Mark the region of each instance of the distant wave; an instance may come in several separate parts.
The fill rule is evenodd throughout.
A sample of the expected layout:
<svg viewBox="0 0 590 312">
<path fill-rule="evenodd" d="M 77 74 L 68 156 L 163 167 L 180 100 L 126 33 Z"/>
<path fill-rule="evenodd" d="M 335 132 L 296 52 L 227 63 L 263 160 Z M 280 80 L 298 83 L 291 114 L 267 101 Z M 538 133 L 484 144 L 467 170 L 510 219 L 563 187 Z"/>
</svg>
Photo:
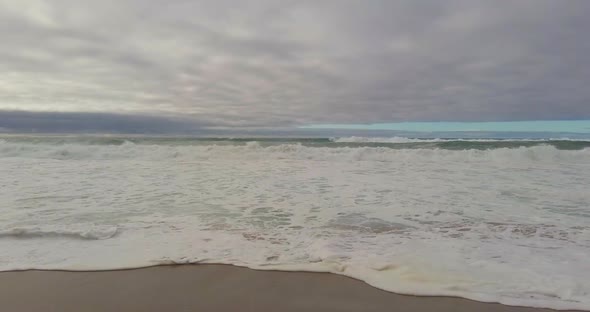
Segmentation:
<svg viewBox="0 0 590 312">
<path fill-rule="evenodd" d="M 16 157 L 67 160 L 99 159 L 103 160 L 116 159 L 195 161 L 199 160 L 222 158 L 269 159 L 299 159 L 365 161 L 398 162 L 414 158 L 427 160 L 432 159 L 455 161 L 478 159 L 485 160 L 518 161 L 519 159 L 529 161 L 553 161 L 561 159 L 585 161 L 590 161 L 590 148 L 585 148 L 574 150 L 563 150 L 551 145 L 518 146 L 514 148 L 503 147 L 489 148 L 465 149 L 462 145 L 456 146 L 447 144 L 446 148 L 423 147 L 407 149 L 397 149 L 379 146 L 361 146 L 357 147 L 341 146 L 332 147 L 324 146 L 313 147 L 300 144 L 281 144 L 266 146 L 254 141 L 239 145 L 196 145 L 180 146 L 158 145 L 146 145 L 127 143 L 120 145 L 88 145 L 68 144 L 60 145 L 46 144 L 0 143 L 0 158 L 12 158 Z"/>
<path fill-rule="evenodd" d="M 439 142 L 444 140 L 442 139 L 421 139 L 417 138 L 397 137 L 361 137 L 354 136 L 350 137 L 336 137 L 330 138 L 330 141 L 337 143 L 402 143 L 423 142 Z"/>
<path fill-rule="evenodd" d="M 430 142 L 446 142 L 451 141 L 474 142 L 536 142 L 559 141 L 578 141 L 582 142 L 589 141 L 590 139 L 581 139 L 559 138 L 537 139 L 480 139 L 472 138 L 474 139 L 462 138 L 420 138 L 394 137 L 364 137 L 353 136 L 349 137 L 336 137 L 330 138 L 330 141 L 337 143 L 407 143 Z"/>
<path fill-rule="evenodd" d="M 143 145 L 130 143 L 119 145 L 86 145 L 68 144 L 60 145 L 5 143 L 0 143 L 0 158 L 13 158 L 17 157 L 61 160 L 110 159 L 163 160 L 188 161 L 223 158 L 266 159 L 299 159 L 398 162 L 416 158 L 425 160 L 434 159 L 453 161 L 457 161 L 478 159 L 490 161 L 496 160 L 503 161 L 550 161 L 561 160 L 590 161 L 590 147 L 576 150 L 562 150 L 550 145 L 537 145 L 528 147 L 481 149 L 467 149 L 450 146 L 446 149 L 430 148 L 396 149 L 385 147 L 369 147 L 365 146 L 355 147 L 328 147 L 324 146 L 316 147 L 305 146 L 301 144 L 283 144 L 264 146 L 258 142 L 249 142 L 242 145 L 206 145 L 192 146 Z"/>
</svg>

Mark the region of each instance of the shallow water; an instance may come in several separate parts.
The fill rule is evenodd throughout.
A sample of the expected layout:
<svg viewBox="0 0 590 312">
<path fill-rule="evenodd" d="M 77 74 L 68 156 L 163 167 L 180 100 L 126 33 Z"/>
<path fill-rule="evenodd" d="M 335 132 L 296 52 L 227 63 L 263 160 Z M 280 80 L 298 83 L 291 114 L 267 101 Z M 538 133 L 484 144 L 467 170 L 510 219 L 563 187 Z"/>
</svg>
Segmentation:
<svg viewBox="0 0 590 312">
<path fill-rule="evenodd" d="M 351 276 L 388 291 L 420 295 L 453 295 L 477 300 L 538 307 L 590 309 L 590 141 L 427 140 L 398 138 L 284 139 L 202 139 L 180 138 L 9 137 L 0 142 L 0 270 L 37 268 L 78 270 L 138 267 L 155 264 L 205 262 L 226 263 L 266 269 L 325 271 Z"/>
</svg>

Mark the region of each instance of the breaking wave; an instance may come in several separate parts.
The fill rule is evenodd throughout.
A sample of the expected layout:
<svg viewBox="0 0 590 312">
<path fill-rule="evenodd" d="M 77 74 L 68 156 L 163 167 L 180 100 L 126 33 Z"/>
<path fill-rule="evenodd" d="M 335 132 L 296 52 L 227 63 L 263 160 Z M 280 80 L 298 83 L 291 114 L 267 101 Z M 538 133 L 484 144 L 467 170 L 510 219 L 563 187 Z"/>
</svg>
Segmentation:
<svg viewBox="0 0 590 312">
<path fill-rule="evenodd" d="M 550 145 L 540 145 L 528 147 L 484 149 L 462 149 L 458 150 L 433 148 L 394 149 L 386 147 L 313 147 L 300 144 L 282 144 L 265 146 L 256 141 L 240 145 L 193 145 L 183 146 L 134 144 L 129 142 L 119 145 L 91 145 L 69 144 L 58 145 L 48 144 L 35 144 L 6 142 L 0 143 L 0 158 L 12 158 L 16 157 L 67 160 L 79 160 L 94 159 L 99 160 L 120 159 L 195 161 L 216 158 L 275 159 L 368 161 L 393 162 L 411 161 L 415 159 L 430 160 L 434 159 L 452 161 L 537 161 L 541 162 L 565 160 L 574 161 L 590 162 L 590 147 L 578 150 L 562 150 Z"/>
<path fill-rule="evenodd" d="M 395 137 L 366 137 L 353 136 L 349 137 L 336 137 L 330 138 L 330 141 L 337 143 L 406 143 L 429 142 L 447 142 L 451 141 L 462 142 L 542 142 L 563 141 L 582 142 L 589 141 L 586 139 L 556 138 L 540 139 L 484 139 L 482 138 L 478 139 L 474 138 L 470 139 L 452 138 L 421 138 Z"/>
</svg>

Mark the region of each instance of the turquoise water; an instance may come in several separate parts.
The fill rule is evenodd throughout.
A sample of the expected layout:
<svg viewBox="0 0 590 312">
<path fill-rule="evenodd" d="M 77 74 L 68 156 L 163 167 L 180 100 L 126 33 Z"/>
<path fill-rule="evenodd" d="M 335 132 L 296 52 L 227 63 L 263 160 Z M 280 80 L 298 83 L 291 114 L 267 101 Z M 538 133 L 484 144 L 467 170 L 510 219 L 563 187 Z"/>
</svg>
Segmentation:
<svg viewBox="0 0 590 312">
<path fill-rule="evenodd" d="M 365 124 L 321 124 L 305 126 L 301 128 L 308 129 L 343 129 L 366 130 L 383 130 L 406 131 L 429 132 L 443 132 L 452 131 L 475 132 L 483 131 L 490 132 L 539 132 L 572 133 L 579 133 L 590 134 L 590 120 L 568 120 L 566 121 L 522 121 L 500 122 L 411 122 L 389 123 Z"/>
</svg>

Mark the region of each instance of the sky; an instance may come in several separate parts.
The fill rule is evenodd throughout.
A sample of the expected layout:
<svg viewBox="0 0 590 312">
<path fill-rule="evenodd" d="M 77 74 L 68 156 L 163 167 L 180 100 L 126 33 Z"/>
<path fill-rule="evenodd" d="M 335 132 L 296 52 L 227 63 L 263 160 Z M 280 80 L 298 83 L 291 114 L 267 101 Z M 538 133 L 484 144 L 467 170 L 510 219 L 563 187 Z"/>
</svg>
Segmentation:
<svg viewBox="0 0 590 312">
<path fill-rule="evenodd" d="M 0 131 L 76 132 L 194 132 L 232 129 L 238 131 L 298 129 L 312 125 L 383 124 L 414 122 L 480 122 L 554 120 L 590 120 L 590 18 L 590 0 L 458 0 L 284 1 L 254 0 L 248 1 L 130 0 L 108 1 L 70 0 L 0 0 Z"/>
</svg>

